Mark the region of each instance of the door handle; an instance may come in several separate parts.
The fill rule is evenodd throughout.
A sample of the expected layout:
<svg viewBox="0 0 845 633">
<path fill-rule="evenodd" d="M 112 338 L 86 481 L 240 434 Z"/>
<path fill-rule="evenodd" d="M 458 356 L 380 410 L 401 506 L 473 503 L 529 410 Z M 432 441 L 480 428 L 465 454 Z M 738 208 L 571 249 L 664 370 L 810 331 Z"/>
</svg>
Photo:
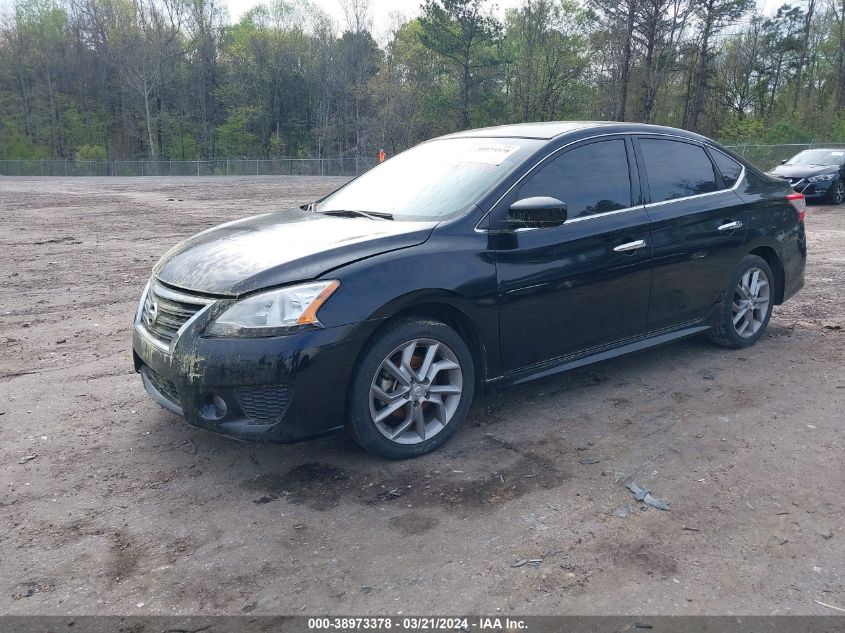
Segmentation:
<svg viewBox="0 0 845 633">
<path fill-rule="evenodd" d="M 625 243 L 617 246 L 613 249 L 615 252 L 619 252 L 634 251 L 646 245 L 645 240 L 637 240 L 631 242 Z"/>
<path fill-rule="evenodd" d="M 742 221 L 733 221 L 720 225 L 718 228 L 719 231 L 731 231 L 742 227 Z"/>
</svg>

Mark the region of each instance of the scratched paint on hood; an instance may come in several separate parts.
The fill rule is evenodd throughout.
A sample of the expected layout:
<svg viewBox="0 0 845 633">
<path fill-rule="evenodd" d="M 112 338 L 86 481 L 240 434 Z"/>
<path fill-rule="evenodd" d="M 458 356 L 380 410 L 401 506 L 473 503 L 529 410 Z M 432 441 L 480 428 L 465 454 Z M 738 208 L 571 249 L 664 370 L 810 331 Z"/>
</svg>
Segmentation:
<svg viewBox="0 0 845 633">
<path fill-rule="evenodd" d="M 380 253 L 421 244 L 427 239 L 436 222 L 406 222 L 361 218 L 328 216 L 292 209 L 247 218 L 224 224 L 202 232 L 180 243 L 164 255 L 154 268 L 154 273 L 161 281 L 176 287 L 203 293 L 234 296 L 258 289 L 317 277 L 327 270 Z"/>
</svg>

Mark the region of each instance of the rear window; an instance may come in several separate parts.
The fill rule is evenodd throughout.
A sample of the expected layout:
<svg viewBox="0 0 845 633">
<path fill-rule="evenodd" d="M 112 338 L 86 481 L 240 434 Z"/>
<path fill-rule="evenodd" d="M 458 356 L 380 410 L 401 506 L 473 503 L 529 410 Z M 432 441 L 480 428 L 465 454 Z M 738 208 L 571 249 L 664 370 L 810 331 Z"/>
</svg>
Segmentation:
<svg viewBox="0 0 845 633">
<path fill-rule="evenodd" d="M 729 188 L 735 185 L 742 171 L 742 166 L 736 161 L 721 152 L 714 149 L 711 152 L 712 157 L 724 180 L 727 187 Z"/>
<path fill-rule="evenodd" d="M 712 192 L 718 189 L 713 165 L 702 146 L 678 141 L 646 138 L 639 141 L 645 164 L 651 199 L 651 202 L 659 202 Z"/>
</svg>

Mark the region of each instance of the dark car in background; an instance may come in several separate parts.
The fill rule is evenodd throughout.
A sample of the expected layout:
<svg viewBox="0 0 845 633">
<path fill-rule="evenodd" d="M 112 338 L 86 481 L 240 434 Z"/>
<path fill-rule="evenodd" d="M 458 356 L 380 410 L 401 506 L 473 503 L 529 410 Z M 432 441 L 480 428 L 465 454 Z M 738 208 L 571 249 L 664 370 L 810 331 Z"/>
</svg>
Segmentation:
<svg viewBox="0 0 845 633">
<path fill-rule="evenodd" d="M 803 193 L 808 200 L 817 200 L 830 204 L 840 205 L 845 199 L 845 149 L 831 149 L 818 148 L 803 151 L 782 163 L 769 173 L 774 176 L 786 179 L 797 192 Z"/>
<path fill-rule="evenodd" d="M 231 222 L 199 234 L 172 248 L 155 266 L 136 313 L 133 340 L 135 366 L 152 398 L 196 426 L 244 439 L 287 442 L 346 429 L 362 447 L 389 458 L 413 457 L 437 448 L 456 432 L 478 390 L 511 385 L 702 333 L 719 345 L 740 349 L 763 337 L 773 308 L 802 288 L 806 256 L 804 196 L 780 179 L 770 177 L 707 138 L 678 129 L 638 124 L 561 122 L 517 125 L 467 131 L 428 141 L 392 158 L 313 204 Z"/>
</svg>

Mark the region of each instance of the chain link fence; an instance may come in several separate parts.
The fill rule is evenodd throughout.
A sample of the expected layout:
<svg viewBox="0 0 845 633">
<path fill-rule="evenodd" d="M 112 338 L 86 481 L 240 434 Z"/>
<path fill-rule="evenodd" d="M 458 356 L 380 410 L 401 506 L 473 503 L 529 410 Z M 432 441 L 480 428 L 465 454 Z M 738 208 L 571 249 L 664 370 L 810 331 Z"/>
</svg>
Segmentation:
<svg viewBox="0 0 845 633">
<path fill-rule="evenodd" d="M 725 146 L 757 167 L 764 171 L 768 171 L 784 161 L 804 150 L 816 148 L 845 148 L 845 143 L 813 143 L 799 144 L 775 144 L 767 145 L 757 144 L 729 145 Z"/>
<path fill-rule="evenodd" d="M 175 160 L 104 160 L 94 161 L 35 159 L 0 160 L 0 176 L 98 176 L 102 177 L 121 176 L 125 177 L 142 176 L 338 176 L 351 177 L 366 171 L 378 162 L 374 159 L 359 159 L 347 157 L 334 157 L 318 159 L 222 159 L 193 161 Z M 793 156 L 802 150 L 820 147 L 845 148 L 845 143 L 764 144 L 727 145 L 727 147 L 764 171 L 770 170 L 782 161 Z"/>
<path fill-rule="evenodd" d="M 96 176 L 100 177 L 183 176 L 354 176 L 376 165 L 376 160 L 336 157 L 319 159 L 224 159 L 189 161 L 177 160 L 96 160 L 88 161 L 76 160 L 34 159 L 0 160 L 0 176 Z"/>
</svg>

